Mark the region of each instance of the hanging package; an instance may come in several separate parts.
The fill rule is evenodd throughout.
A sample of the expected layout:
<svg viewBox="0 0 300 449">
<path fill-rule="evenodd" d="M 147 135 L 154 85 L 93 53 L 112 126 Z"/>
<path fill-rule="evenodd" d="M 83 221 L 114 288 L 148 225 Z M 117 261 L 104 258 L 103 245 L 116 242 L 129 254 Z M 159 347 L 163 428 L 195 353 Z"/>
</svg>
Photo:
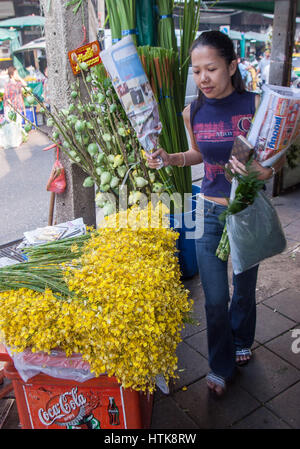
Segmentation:
<svg viewBox="0 0 300 449">
<path fill-rule="evenodd" d="M 227 217 L 226 221 L 233 269 L 234 273 L 238 274 L 247 270 L 256 265 L 263 260 L 280 253 L 286 248 L 286 240 L 276 210 L 264 193 L 261 190 L 253 203 L 241 211 Z"/>
<path fill-rule="evenodd" d="M 56 193 L 63 193 L 65 190 L 66 186 L 66 182 L 65 171 L 63 166 L 59 160 L 59 150 L 57 146 L 57 157 L 52 168 L 52 169 L 47 185 L 47 191 L 50 191 Z"/>
</svg>

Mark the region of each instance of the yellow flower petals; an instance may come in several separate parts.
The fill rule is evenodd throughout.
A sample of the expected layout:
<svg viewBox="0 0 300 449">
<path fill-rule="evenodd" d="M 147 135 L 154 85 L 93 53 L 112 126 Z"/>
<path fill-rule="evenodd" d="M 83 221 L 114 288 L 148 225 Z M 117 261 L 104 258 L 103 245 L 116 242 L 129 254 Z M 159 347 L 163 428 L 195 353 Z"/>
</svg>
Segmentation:
<svg viewBox="0 0 300 449">
<path fill-rule="evenodd" d="M 183 286 L 180 279 L 181 275 L 176 252 L 176 241 L 178 234 L 169 228 L 169 224 L 164 217 L 167 211 L 160 203 L 156 208 L 149 206 L 143 210 L 135 208 L 109 216 L 98 230 L 94 230 L 85 247 L 81 258 L 73 261 L 73 267 L 64 267 L 64 275 L 70 290 L 76 293 L 76 299 L 63 300 L 58 298 L 47 288 L 43 294 L 25 288 L 0 293 L 0 329 L 3 333 L 6 345 L 16 351 L 22 351 L 29 347 L 35 352 L 40 351 L 48 352 L 58 347 L 70 355 L 74 352 L 81 353 L 83 357 L 90 365 L 92 372 L 97 376 L 105 372 L 110 376 L 114 375 L 124 387 L 146 391 L 155 390 L 155 377 L 160 374 L 164 375 L 167 381 L 172 377 L 176 377 L 177 362 L 176 349 L 181 339 L 181 332 L 185 315 L 190 312 L 193 303 L 188 298 L 189 293 Z M 117 227 L 112 225 L 118 223 Z"/>
</svg>

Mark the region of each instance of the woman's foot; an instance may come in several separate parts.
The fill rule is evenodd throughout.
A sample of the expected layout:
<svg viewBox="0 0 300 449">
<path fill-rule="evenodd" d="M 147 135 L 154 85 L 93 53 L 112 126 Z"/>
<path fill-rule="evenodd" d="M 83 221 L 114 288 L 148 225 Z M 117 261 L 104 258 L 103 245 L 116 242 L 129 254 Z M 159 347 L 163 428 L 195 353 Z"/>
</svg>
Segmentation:
<svg viewBox="0 0 300 449">
<path fill-rule="evenodd" d="M 226 383 L 224 378 L 211 372 L 206 377 L 207 385 L 210 391 L 214 393 L 218 396 L 220 396 L 224 394 L 226 390 Z"/>
<path fill-rule="evenodd" d="M 252 353 L 250 348 L 246 348 L 242 349 L 236 350 L 236 364 L 239 366 L 245 366 L 249 361 L 251 359 Z"/>
</svg>

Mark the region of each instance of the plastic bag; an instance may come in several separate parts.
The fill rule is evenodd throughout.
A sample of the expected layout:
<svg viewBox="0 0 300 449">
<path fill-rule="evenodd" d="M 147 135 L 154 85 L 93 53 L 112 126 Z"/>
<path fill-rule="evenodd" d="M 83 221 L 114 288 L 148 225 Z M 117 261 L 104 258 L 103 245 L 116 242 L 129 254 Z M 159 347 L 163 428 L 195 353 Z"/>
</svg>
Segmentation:
<svg viewBox="0 0 300 449">
<path fill-rule="evenodd" d="M 141 46 L 149 45 L 150 46 L 156 46 L 156 32 L 155 9 L 155 0 L 141 0 L 136 3 L 136 16 L 137 26 L 138 34 L 137 32 L 138 45 Z"/>
<path fill-rule="evenodd" d="M 68 358 L 63 351 L 57 350 L 52 350 L 50 354 L 43 352 L 32 353 L 30 349 L 27 349 L 22 352 L 16 353 L 12 352 L 10 348 L 6 347 L 7 351 L 12 359 L 15 367 L 24 382 L 38 374 L 42 373 L 50 376 L 56 378 L 73 380 L 79 382 L 84 382 L 95 377 L 93 373 L 91 373 L 89 364 L 83 360 L 81 354 L 73 354 Z"/>
<path fill-rule="evenodd" d="M 52 377 L 60 379 L 72 380 L 78 382 L 84 382 L 95 377 L 95 375 L 91 372 L 89 363 L 83 360 L 82 355 L 78 353 L 74 353 L 70 356 L 67 357 L 64 351 L 57 349 L 52 350 L 50 354 L 41 351 L 37 352 L 32 352 L 29 348 L 24 350 L 23 352 L 13 352 L 9 347 L 5 346 L 8 353 L 12 359 L 15 367 L 23 381 L 26 382 L 33 377 L 41 373 L 45 374 Z M 156 375 L 156 386 L 165 394 L 169 394 L 169 387 L 163 375 Z"/>
<path fill-rule="evenodd" d="M 1 136 L 0 147 L 2 147 L 5 149 L 13 148 L 17 148 L 22 144 L 23 138 L 22 128 L 20 124 L 12 121 L 7 123 L 1 128 Z"/>
<path fill-rule="evenodd" d="M 58 154 L 57 153 L 57 158 L 53 166 L 47 185 L 47 191 L 50 191 L 56 193 L 63 193 L 66 187 L 66 183 L 65 172 L 63 165 L 61 163 L 58 158 Z"/>
<path fill-rule="evenodd" d="M 232 264 L 234 273 L 238 274 L 256 265 L 261 261 L 280 253 L 286 248 L 286 240 L 276 211 L 266 195 L 261 190 L 256 198 L 253 204 L 240 212 L 228 216 L 226 220 L 230 247 Z"/>
</svg>

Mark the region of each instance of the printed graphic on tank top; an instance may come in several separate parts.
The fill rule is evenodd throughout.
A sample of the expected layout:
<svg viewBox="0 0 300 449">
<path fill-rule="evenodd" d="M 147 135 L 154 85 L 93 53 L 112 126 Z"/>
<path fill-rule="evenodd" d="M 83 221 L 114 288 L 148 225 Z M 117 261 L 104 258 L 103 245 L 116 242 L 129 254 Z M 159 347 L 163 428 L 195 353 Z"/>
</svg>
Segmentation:
<svg viewBox="0 0 300 449">
<path fill-rule="evenodd" d="M 240 94 L 235 91 L 227 97 L 220 99 L 210 99 L 205 96 L 201 106 L 194 115 L 194 111 L 196 106 L 196 100 L 191 105 L 190 115 L 192 127 L 196 142 L 203 158 L 204 166 L 204 176 L 201 187 L 201 193 L 207 196 L 216 197 L 229 197 L 231 185 L 225 177 L 224 165 L 228 162 L 232 146 L 235 138 L 239 135 L 247 136 L 255 110 L 255 93 L 246 91 Z"/>
</svg>

